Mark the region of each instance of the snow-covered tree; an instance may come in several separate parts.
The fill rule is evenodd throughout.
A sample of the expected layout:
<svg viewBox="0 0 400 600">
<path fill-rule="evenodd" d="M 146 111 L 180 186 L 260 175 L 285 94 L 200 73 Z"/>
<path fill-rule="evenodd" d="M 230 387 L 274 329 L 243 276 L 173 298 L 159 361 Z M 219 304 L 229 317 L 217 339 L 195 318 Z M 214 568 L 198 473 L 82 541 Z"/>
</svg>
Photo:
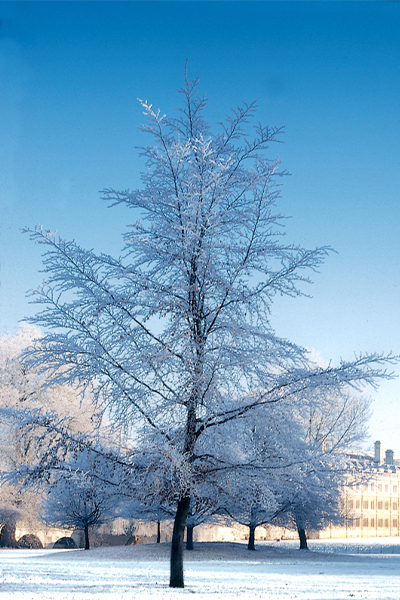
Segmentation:
<svg viewBox="0 0 400 600">
<path fill-rule="evenodd" d="M 277 403 L 273 403 L 256 410 L 235 422 L 226 424 L 225 443 L 220 445 L 218 454 L 220 467 L 221 511 L 231 519 L 249 528 L 248 550 L 255 550 L 255 532 L 257 527 L 272 523 L 281 510 L 281 497 L 284 479 L 292 468 L 306 459 L 305 455 L 304 430 L 296 417 L 297 409 L 292 397 Z"/>
<path fill-rule="evenodd" d="M 210 524 L 215 523 L 221 523 L 221 490 L 215 481 L 213 485 L 207 485 L 208 481 L 205 486 L 203 495 L 196 494 L 192 494 L 186 524 L 186 550 L 194 550 L 194 531 L 195 527 L 206 523 Z"/>
<path fill-rule="evenodd" d="M 21 352 L 36 338 L 41 337 L 38 329 L 23 322 L 14 334 L 4 333 L 0 336 L 0 424 L 2 431 L 0 438 L 0 468 L 2 476 L 0 491 L 0 523 L 4 525 L 9 533 L 8 541 L 4 542 L 5 534 L 0 543 L 15 544 L 15 529 L 17 521 L 23 521 L 25 525 L 34 528 L 38 526 L 40 499 L 33 491 L 27 490 L 22 494 L 18 493 L 19 486 L 5 480 L 6 474 L 24 465 L 30 465 L 36 458 L 33 441 L 33 437 L 43 429 L 39 427 L 22 438 L 20 434 L 21 414 L 26 409 L 30 411 L 43 409 L 53 412 L 67 424 L 71 431 L 75 431 L 79 429 L 83 431 L 93 427 L 94 412 L 92 403 L 86 398 L 81 398 L 73 387 L 66 385 L 46 385 L 45 377 L 36 370 L 23 365 L 19 359 Z"/>
<path fill-rule="evenodd" d="M 118 515 L 118 505 L 124 500 L 120 493 L 120 482 L 114 464 L 103 456 L 85 448 L 59 470 L 53 470 L 48 476 L 42 510 L 42 517 L 46 523 L 61 527 L 71 527 L 83 530 L 84 534 L 84 547 L 87 551 L 90 547 L 89 538 L 89 529 L 95 525 L 108 522 Z"/>
<path fill-rule="evenodd" d="M 255 531 L 259 526 L 271 523 L 276 514 L 278 507 L 273 490 L 270 489 L 268 476 L 264 471 L 258 470 L 239 471 L 231 473 L 226 488 L 225 504 L 222 505 L 222 513 L 228 515 L 233 521 L 238 523 L 247 527 L 249 531 L 248 542 L 248 550 L 255 550 Z"/>
<path fill-rule="evenodd" d="M 279 507 L 273 522 L 297 531 L 300 543 L 300 549 L 307 549 L 307 532 L 321 529 L 331 523 L 338 523 L 340 519 L 340 500 L 342 488 L 344 464 L 334 465 L 319 452 L 314 453 L 310 449 L 303 455 L 303 459 L 282 474 L 281 487 L 277 490 L 276 497 Z"/>
<path fill-rule="evenodd" d="M 143 474 L 135 461 L 135 455 L 131 448 L 122 444 L 121 434 L 112 428 L 104 426 L 82 432 L 71 429 L 69 419 L 61 418 L 55 413 L 47 413 L 42 410 L 15 410 L 8 411 L 0 411 L 11 415 L 13 428 L 18 429 L 20 442 L 25 445 L 28 439 L 31 449 L 31 460 L 12 469 L 5 476 L 5 480 L 17 489 L 21 497 L 28 495 L 41 499 L 40 516 L 47 524 L 63 527 L 74 527 L 84 531 L 85 549 L 89 549 L 89 530 L 93 525 L 107 522 L 119 516 L 130 518 L 137 516 L 132 510 L 133 506 L 146 510 L 145 503 L 140 501 L 143 495 Z"/>
<path fill-rule="evenodd" d="M 300 295 L 309 272 L 318 269 L 329 251 L 327 247 L 308 250 L 289 244 L 282 236 L 282 222 L 275 205 L 279 195 L 279 161 L 265 157 L 269 145 L 279 140 L 281 129 L 257 125 L 250 135 L 249 123 L 255 115 L 256 104 L 240 105 L 214 133 L 203 117 L 207 101 L 197 93 L 197 81 L 186 81 L 182 91 L 183 109 L 172 119 L 155 110 L 146 102 L 141 102 L 148 121 L 144 128 L 153 142 L 141 151 L 146 163 L 141 189 L 134 191 L 105 190 L 104 197 L 111 205 L 123 204 L 134 210 L 134 221 L 125 236 L 125 247 L 121 258 L 95 254 L 38 227 L 31 237 L 45 248 L 44 263 L 47 280 L 34 294 L 42 309 L 32 321 L 50 331 L 26 357 L 26 363 L 45 370 L 55 383 L 96 380 L 103 400 L 115 418 L 138 431 L 142 426 L 153 430 L 153 437 L 170 447 L 169 457 L 178 457 L 173 466 L 179 485 L 171 554 L 171 587 L 183 587 L 183 539 L 193 486 L 210 461 L 196 450 L 203 433 L 271 402 L 319 385 L 363 385 L 381 375 L 382 356 L 364 356 L 334 368 L 306 367 L 305 351 L 275 335 L 268 318 L 275 294 Z"/>
<path fill-rule="evenodd" d="M 370 402 L 368 398 L 341 390 L 326 388 L 318 388 L 311 391 L 303 400 L 301 407 L 297 402 L 293 406 L 293 414 L 297 415 L 297 421 L 301 425 L 303 452 L 298 454 L 304 458 L 292 464 L 282 475 L 281 488 L 278 492 L 280 507 L 276 520 L 289 527 L 295 527 L 299 535 L 301 549 L 307 549 L 307 531 L 321 529 L 331 523 L 339 523 L 342 517 L 340 500 L 348 469 L 348 453 L 364 441 L 366 436 Z"/>
</svg>

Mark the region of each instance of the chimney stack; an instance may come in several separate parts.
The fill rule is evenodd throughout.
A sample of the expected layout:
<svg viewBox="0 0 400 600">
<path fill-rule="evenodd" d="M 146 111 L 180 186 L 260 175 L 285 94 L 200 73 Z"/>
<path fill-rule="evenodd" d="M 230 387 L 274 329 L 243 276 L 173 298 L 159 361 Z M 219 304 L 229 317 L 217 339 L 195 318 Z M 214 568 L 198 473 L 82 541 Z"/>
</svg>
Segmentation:
<svg viewBox="0 0 400 600">
<path fill-rule="evenodd" d="M 375 447 L 374 462 L 380 464 L 384 461 L 382 461 L 383 455 L 383 450 L 382 445 L 380 441 L 376 441 L 375 443 Z"/>
<path fill-rule="evenodd" d="M 393 450 L 391 450 L 387 449 L 385 455 L 385 464 L 389 465 L 393 465 L 394 463 L 394 454 Z"/>
</svg>

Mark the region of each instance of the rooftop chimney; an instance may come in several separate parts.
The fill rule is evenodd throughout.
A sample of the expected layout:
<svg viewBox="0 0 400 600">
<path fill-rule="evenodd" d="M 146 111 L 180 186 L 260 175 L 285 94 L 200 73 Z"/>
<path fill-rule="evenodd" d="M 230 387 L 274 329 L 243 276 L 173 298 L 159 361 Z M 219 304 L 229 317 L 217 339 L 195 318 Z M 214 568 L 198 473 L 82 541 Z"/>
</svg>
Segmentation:
<svg viewBox="0 0 400 600">
<path fill-rule="evenodd" d="M 380 464 L 383 462 L 383 450 L 382 445 L 380 441 L 376 441 L 375 443 L 375 447 L 374 462 Z"/>
<path fill-rule="evenodd" d="M 394 463 L 394 454 L 393 450 L 389 450 L 388 448 L 385 453 L 385 464 L 389 465 L 393 465 Z"/>
</svg>

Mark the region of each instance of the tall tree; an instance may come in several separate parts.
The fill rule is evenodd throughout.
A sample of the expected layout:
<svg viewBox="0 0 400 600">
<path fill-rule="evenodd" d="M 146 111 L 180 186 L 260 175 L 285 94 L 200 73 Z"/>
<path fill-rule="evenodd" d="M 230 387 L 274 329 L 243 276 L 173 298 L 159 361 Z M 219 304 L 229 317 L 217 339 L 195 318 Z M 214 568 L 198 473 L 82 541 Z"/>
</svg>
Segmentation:
<svg viewBox="0 0 400 600">
<path fill-rule="evenodd" d="M 142 175 L 142 189 L 134 191 L 105 190 L 104 197 L 111 205 L 123 204 L 134 210 L 137 219 L 126 232 L 124 253 L 119 259 L 85 250 L 73 242 L 64 241 L 39 227 L 31 233 L 34 240 L 46 247 L 44 260 L 47 282 L 34 293 L 42 309 L 32 321 L 51 329 L 38 346 L 27 355 L 26 360 L 51 372 L 53 382 L 88 381 L 95 377 L 104 402 L 114 416 L 130 427 L 152 429 L 153 439 L 168 446 L 179 487 L 171 553 L 171 587 L 183 587 L 183 541 L 192 487 L 209 460 L 197 452 L 198 441 L 207 431 L 263 405 L 312 386 L 370 382 L 380 374 L 381 357 L 363 357 L 335 368 L 305 368 L 305 351 L 275 335 L 268 321 L 274 294 L 300 295 L 309 270 L 317 270 L 328 253 L 327 247 L 308 250 L 288 244 L 282 237 L 281 219 L 274 205 L 279 196 L 279 162 L 264 156 L 270 144 L 279 140 L 280 129 L 255 125 L 255 132 L 249 133 L 249 123 L 255 115 L 255 104 L 239 106 L 215 134 L 203 118 L 207 101 L 197 93 L 197 81 L 186 80 L 182 93 L 183 107 L 176 118 L 168 118 L 146 102 L 141 102 L 148 121 L 142 129 L 152 137 L 152 144 L 142 149 L 147 169 Z"/>
</svg>

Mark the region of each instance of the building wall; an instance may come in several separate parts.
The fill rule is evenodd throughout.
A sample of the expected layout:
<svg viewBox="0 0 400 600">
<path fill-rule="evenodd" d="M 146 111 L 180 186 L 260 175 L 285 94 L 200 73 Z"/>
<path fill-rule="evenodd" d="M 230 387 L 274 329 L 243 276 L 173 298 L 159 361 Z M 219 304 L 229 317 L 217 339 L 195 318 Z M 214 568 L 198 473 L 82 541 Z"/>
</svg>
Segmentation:
<svg viewBox="0 0 400 600">
<path fill-rule="evenodd" d="M 320 538 L 357 537 L 377 537 L 400 536 L 400 470 L 398 466 L 374 463 L 370 463 L 349 475 L 349 484 L 345 489 L 343 495 L 343 526 L 331 526 L 320 532 Z"/>
<path fill-rule="evenodd" d="M 91 547 L 125 545 L 130 537 L 128 532 L 129 528 L 139 543 L 155 543 L 157 538 L 157 524 L 153 522 L 136 521 L 132 522 L 122 519 L 117 519 L 113 522 L 92 528 L 89 535 Z M 222 523 L 204 524 L 196 526 L 194 530 L 194 541 L 198 542 L 217 541 L 248 541 L 249 528 L 238 524 L 227 526 Z M 62 537 L 72 537 L 78 547 L 83 547 L 84 543 L 83 531 L 52 528 L 44 528 L 33 531 L 22 523 L 18 523 L 16 530 L 16 539 L 18 540 L 25 534 L 34 533 L 41 541 L 44 547 L 51 548 L 56 541 Z M 255 537 L 256 541 L 283 539 L 297 539 L 297 532 L 288 530 L 282 527 L 270 526 L 256 528 Z M 173 521 L 162 521 L 161 526 L 161 543 L 171 542 L 172 537 Z"/>
<path fill-rule="evenodd" d="M 17 541 L 24 535 L 29 534 L 33 534 L 37 536 L 40 540 L 44 548 L 45 547 L 52 547 L 55 542 L 59 539 L 63 537 L 71 537 L 72 531 L 68 529 L 50 528 L 52 527 L 46 528 L 44 525 L 42 529 L 36 530 L 38 529 L 33 530 L 31 527 L 24 525 L 24 523 L 17 523 L 15 535 Z"/>
</svg>

